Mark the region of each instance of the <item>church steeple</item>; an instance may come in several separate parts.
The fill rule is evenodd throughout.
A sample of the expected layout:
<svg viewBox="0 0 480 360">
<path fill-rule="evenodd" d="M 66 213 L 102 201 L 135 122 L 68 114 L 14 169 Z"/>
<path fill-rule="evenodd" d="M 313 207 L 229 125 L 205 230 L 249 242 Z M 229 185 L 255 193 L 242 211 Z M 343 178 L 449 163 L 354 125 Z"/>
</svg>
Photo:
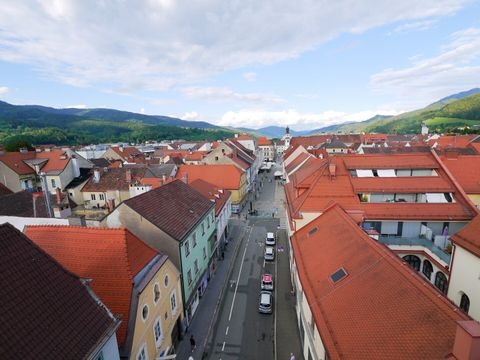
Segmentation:
<svg viewBox="0 0 480 360">
<path fill-rule="evenodd" d="M 288 133 L 289 135 L 290 130 L 288 125 L 287 125 L 285 130 L 287 135 Z"/>
</svg>

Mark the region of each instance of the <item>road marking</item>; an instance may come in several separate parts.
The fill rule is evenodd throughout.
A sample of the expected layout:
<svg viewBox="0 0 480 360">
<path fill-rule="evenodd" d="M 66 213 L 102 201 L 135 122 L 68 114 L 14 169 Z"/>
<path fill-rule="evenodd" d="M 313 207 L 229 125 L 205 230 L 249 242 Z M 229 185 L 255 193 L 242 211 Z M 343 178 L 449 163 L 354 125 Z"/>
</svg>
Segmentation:
<svg viewBox="0 0 480 360">
<path fill-rule="evenodd" d="M 229 326 L 227 326 L 225 335 L 227 336 L 229 331 Z"/>
<path fill-rule="evenodd" d="M 225 346 L 225 342 L 224 340 L 222 347 L 222 353 L 224 350 Z"/>
<path fill-rule="evenodd" d="M 241 262 L 241 263 L 237 279 L 233 298 L 229 316 L 228 321 L 232 320 L 231 319 L 232 314 L 235 301 L 236 295 L 238 289 L 238 285 L 240 278 L 246 253 L 247 248 L 251 237 L 251 235 L 253 228 L 251 228 L 249 234 Z"/>
<path fill-rule="evenodd" d="M 265 258 L 263 261 L 263 268 L 265 268 Z"/>
</svg>

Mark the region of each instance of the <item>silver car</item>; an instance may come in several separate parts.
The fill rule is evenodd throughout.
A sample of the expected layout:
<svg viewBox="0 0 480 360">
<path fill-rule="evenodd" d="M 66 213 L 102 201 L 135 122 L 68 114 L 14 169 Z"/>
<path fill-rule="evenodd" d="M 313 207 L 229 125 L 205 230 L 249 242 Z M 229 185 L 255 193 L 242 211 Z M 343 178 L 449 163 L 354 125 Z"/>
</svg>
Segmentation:
<svg viewBox="0 0 480 360">
<path fill-rule="evenodd" d="M 273 296 L 271 292 L 265 291 L 261 291 L 260 295 L 259 308 L 259 312 L 262 313 L 268 314 L 272 313 L 273 303 Z"/>
<path fill-rule="evenodd" d="M 273 261 L 275 259 L 275 255 L 274 248 L 269 246 L 266 246 L 265 248 L 264 259 L 267 261 Z"/>
</svg>

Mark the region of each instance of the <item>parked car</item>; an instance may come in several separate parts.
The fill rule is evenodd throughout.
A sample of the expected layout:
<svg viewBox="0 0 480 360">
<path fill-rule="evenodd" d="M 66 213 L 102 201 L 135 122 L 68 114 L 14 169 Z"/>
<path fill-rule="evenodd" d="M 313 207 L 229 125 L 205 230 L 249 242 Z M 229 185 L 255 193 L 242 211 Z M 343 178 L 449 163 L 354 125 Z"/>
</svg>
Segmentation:
<svg viewBox="0 0 480 360">
<path fill-rule="evenodd" d="M 265 247 L 264 259 L 267 261 L 273 261 L 275 257 L 275 255 L 274 248 L 272 247 L 266 246 L 268 247 Z"/>
<path fill-rule="evenodd" d="M 261 289 L 267 291 L 273 291 L 274 289 L 273 276 L 270 274 L 264 274 L 263 276 L 262 274 L 261 285 Z"/>
<path fill-rule="evenodd" d="M 276 241 L 275 236 L 276 235 L 272 232 L 267 232 L 266 237 L 266 245 L 269 246 L 275 246 Z"/>
<path fill-rule="evenodd" d="M 268 314 L 272 313 L 273 303 L 273 296 L 271 292 L 265 291 L 261 291 L 260 295 L 259 308 L 259 312 L 262 313 Z"/>
</svg>

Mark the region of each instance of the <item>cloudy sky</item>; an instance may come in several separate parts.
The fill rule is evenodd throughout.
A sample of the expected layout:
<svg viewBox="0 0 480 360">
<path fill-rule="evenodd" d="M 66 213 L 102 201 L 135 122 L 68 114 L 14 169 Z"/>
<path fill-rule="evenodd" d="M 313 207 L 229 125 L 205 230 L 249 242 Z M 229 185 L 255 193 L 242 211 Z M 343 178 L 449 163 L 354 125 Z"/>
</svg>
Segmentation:
<svg viewBox="0 0 480 360">
<path fill-rule="evenodd" d="M 310 129 L 345 121 L 364 120 L 376 114 L 394 114 L 421 107 L 453 93 L 480 86 L 480 2 L 469 0 L 334 0 L 264 0 L 134 0 L 52 0 L 34 1 L 0 0 L 0 99 L 15 104 L 37 104 L 56 107 L 105 107 L 149 114 L 169 115 L 191 120 L 202 120 L 221 125 L 257 128 L 270 125 L 289 126 L 297 130 Z"/>
</svg>

